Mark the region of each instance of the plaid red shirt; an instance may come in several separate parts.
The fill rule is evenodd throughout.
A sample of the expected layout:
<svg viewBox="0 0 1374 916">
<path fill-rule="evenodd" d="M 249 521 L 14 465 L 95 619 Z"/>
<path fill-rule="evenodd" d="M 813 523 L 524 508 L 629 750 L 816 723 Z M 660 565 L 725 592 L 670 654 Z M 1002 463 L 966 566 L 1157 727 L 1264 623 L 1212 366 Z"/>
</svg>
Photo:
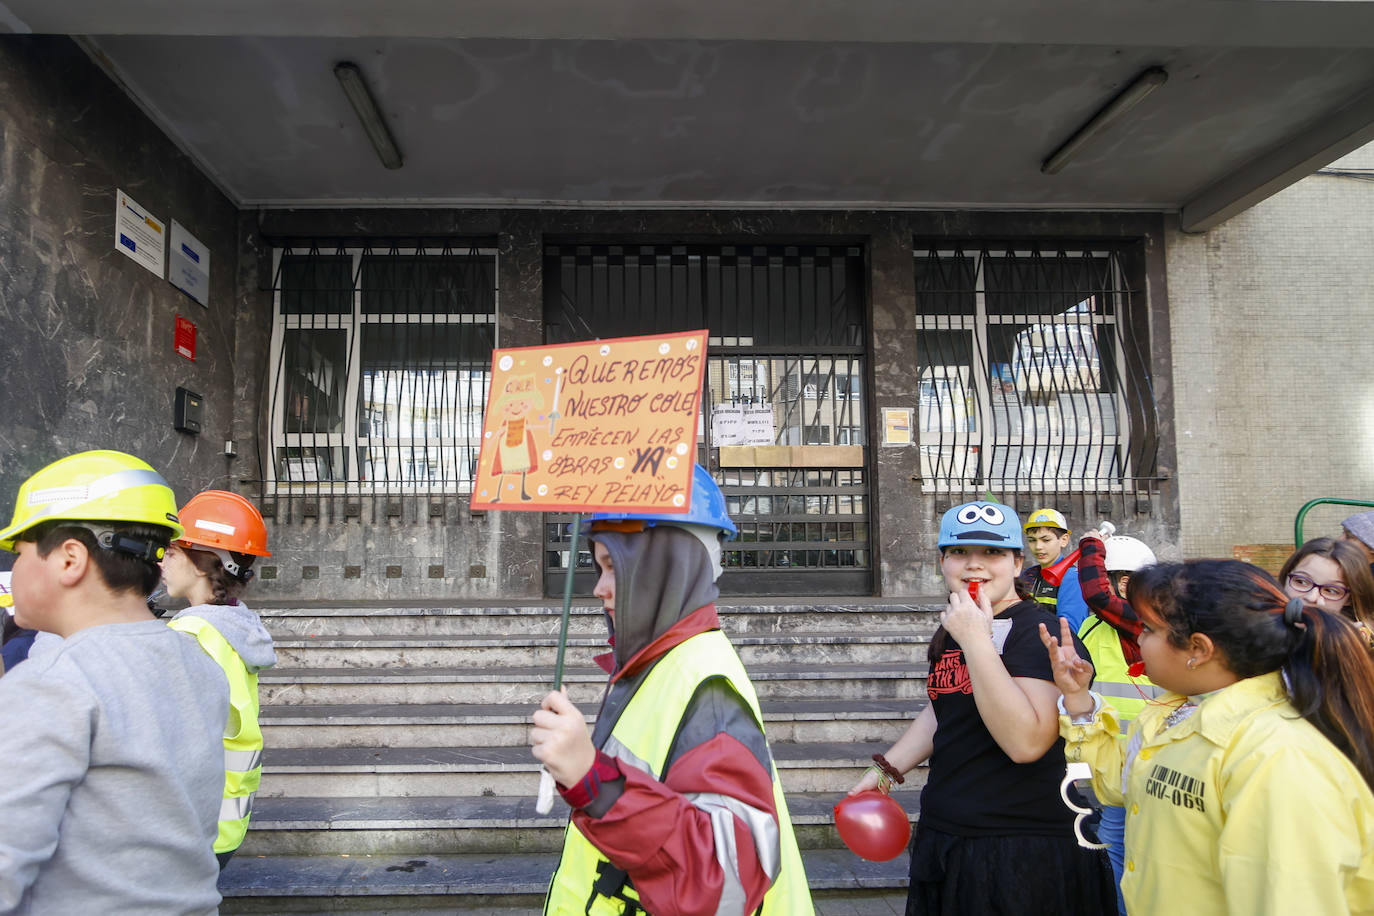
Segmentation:
<svg viewBox="0 0 1374 916">
<path fill-rule="evenodd" d="M 1116 630 L 1128 665 L 1142 660 L 1137 640 L 1142 630 L 1141 622 L 1129 603 L 1119 597 L 1112 591 L 1105 564 L 1105 545 L 1099 538 L 1085 537 L 1079 543 L 1080 554 L 1078 565 L 1080 586 L 1085 601 L 1095 614 Z"/>
</svg>

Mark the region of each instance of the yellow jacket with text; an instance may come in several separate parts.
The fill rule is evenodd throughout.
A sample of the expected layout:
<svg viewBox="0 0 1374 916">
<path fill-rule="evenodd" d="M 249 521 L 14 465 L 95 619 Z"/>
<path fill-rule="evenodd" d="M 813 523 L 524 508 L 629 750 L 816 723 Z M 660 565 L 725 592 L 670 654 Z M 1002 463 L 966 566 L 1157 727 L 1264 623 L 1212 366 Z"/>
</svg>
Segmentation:
<svg viewBox="0 0 1374 916">
<path fill-rule="evenodd" d="M 1066 715 L 1059 718 L 1068 761 L 1085 760 L 1094 768 L 1094 789 L 1106 804 L 1124 804 L 1127 810 L 1125 870 L 1121 886 L 1128 912 L 1143 914 L 1181 912 L 1243 916 L 1374 913 L 1374 796 L 1354 765 L 1290 705 L 1278 671 L 1240 681 L 1206 697 L 1191 716 L 1168 729 L 1164 719 L 1186 699 L 1170 692 L 1141 712 L 1123 739 L 1114 710 L 1103 703 L 1089 725 L 1074 725 Z"/>
</svg>

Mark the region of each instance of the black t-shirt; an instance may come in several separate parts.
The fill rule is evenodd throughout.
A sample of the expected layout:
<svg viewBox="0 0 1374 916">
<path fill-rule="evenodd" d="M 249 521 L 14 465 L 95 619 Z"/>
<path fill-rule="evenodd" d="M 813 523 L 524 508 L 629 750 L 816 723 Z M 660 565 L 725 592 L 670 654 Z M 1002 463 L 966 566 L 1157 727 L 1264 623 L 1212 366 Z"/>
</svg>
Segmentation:
<svg viewBox="0 0 1374 916">
<path fill-rule="evenodd" d="M 937 720 L 927 784 L 922 793 L 920 819 L 939 831 L 962 836 L 1011 835 L 1072 836 L 1073 814 L 1062 801 L 1058 789 L 1065 773 L 1064 741 L 1059 737 L 1039 761 L 1017 765 L 998 747 L 978 712 L 962 650 L 952 638 L 947 637 L 944 652 L 930 670 L 927 689 Z M 1051 666 L 1039 636 L 1038 624 L 1044 622 L 1056 636 L 1059 630 L 1056 618 L 1032 601 L 1022 601 L 999 614 L 997 619 L 1012 621 L 1000 658 L 1011 676 L 1053 681 Z M 1086 649 L 1075 635 L 1074 644 L 1081 658 L 1090 659 Z"/>
</svg>

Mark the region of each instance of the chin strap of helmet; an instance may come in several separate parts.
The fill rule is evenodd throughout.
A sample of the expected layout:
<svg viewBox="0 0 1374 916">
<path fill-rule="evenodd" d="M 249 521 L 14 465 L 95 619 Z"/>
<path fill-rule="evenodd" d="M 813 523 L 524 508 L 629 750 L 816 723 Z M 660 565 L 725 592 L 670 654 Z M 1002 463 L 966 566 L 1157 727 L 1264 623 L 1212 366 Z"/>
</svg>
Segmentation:
<svg viewBox="0 0 1374 916">
<path fill-rule="evenodd" d="M 219 548 L 208 547 L 201 545 L 195 545 L 192 549 L 208 550 L 216 556 L 227 573 L 233 577 L 244 583 L 251 581 L 254 576 L 254 571 L 247 566 L 235 561 L 230 551 Z"/>
</svg>

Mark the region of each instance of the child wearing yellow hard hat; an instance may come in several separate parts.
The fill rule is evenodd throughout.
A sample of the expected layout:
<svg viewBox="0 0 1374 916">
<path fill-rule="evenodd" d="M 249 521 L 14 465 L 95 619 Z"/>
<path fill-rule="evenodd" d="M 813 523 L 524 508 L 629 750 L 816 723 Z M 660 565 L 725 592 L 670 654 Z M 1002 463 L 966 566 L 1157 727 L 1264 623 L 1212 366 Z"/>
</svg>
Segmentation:
<svg viewBox="0 0 1374 916">
<path fill-rule="evenodd" d="M 195 643 L 156 620 L 144 602 L 159 577 L 158 563 L 172 538 L 183 536 L 172 491 L 156 470 L 134 456 L 115 451 L 92 451 L 66 457 L 36 472 L 19 488 L 11 524 L 0 531 L 0 548 L 17 554 L 11 578 L 18 624 L 63 637 L 51 649 L 22 663 L 0 680 L 0 773 L 0 911 L 34 914 L 214 912 L 220 900 L 213 851 L 224 771 L 221 745 L 229 699 L 224 675 Z"/>
</svg>

